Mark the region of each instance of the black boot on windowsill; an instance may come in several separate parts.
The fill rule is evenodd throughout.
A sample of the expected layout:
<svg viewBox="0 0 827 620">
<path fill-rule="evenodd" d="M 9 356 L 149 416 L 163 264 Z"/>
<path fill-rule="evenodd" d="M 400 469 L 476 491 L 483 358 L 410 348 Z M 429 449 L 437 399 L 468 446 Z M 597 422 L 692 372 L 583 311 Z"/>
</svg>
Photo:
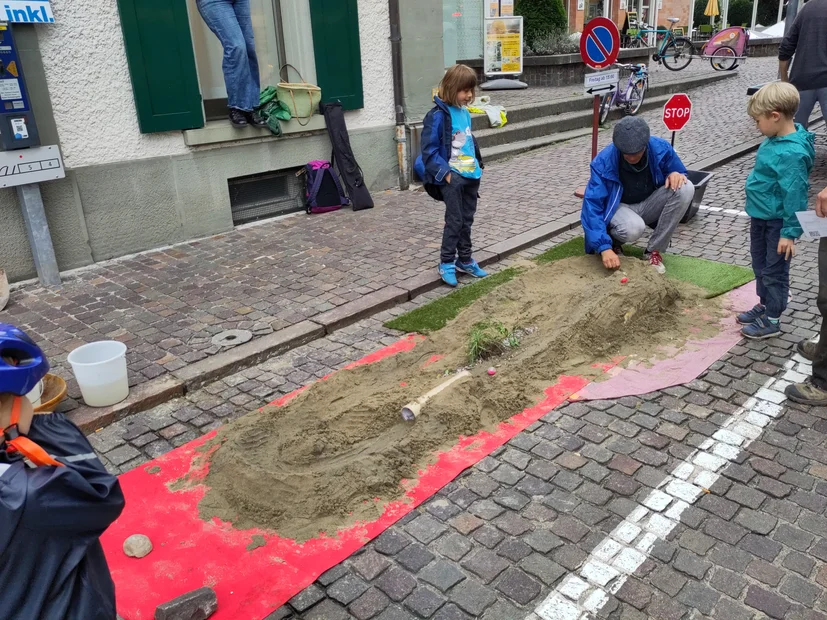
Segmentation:
<svg viewBox="0 0 827 620">
<path fill-rule="evenodd" d="M 244 111 L 233 108 L 231 108 L 229 112 L 229 118 L 233 126 L 237 128 L 242 128 L 248 126 L 247 114 Z"/>
<path fill-rule="evenodd" d="M 245 114 L 246 117 L 249 124 L 257 128 L 267 128 L 268 126 L 267 122 L 262 116 L 260 110 L 257 109 Z"/>
</svg>

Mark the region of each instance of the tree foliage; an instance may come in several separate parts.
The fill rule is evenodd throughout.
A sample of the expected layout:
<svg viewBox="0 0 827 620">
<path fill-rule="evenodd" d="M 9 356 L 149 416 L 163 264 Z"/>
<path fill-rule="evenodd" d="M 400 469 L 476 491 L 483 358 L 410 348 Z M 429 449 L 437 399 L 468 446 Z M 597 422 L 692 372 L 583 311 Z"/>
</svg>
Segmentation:
<svg viewBox="0 0 827 620">
<path fill-rule="evenodd" d="M 523 17 L 524 25 L 524 39 L 527 46 L 531 48 L 536 40 L 555 32 L 566 32 L 568 28 L 567 17 L 561 0 L 515 0 L 515 13 Z"/>
</svg>

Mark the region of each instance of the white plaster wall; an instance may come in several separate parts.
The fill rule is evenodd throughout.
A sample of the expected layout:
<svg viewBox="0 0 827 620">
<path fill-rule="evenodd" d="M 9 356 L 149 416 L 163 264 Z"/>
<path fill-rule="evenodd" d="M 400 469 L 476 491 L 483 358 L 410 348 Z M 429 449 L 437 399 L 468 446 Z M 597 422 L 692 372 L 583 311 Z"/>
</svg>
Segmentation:
<svg viewBox="0 0 827 620">
<path fill-rule="evenodd" d="M 186 153 L 188 149 L 184 144 L 181 132 L 170 132 L 159 134 L 141 134 L 139 130 L 117 6 L 115 0 L 59 0 L 51 2 L 56 24 L 36 26 L 49 92 L 51 97 L 65 164 L 71 168 L 129 160 Z"/>
<path fill-rule="evenodd" d="M 52 2 L 56 23 L 37 27 L 39 43 L 66 166 L 72 168 L 186 153 L 191 149 L 184 144 L 181 131 L 142 135 L 139 130 L 117 6 L 114 0 L 57 0 Z M 347 126 L 351 129 L 391 124 L 394 118 L 391 53 L 387 0 L 358 0 L 365 109 L 347 113 Z"/>
<path fill-rule="evenodd" d="M 358 4 L 364 97 L 365 107 L 361 110 L 351 112 L 346 116 L 348 128 L 364 127 L 394 123 L 393 83 L 388 0 L 359 0 Z"/>
</svg>

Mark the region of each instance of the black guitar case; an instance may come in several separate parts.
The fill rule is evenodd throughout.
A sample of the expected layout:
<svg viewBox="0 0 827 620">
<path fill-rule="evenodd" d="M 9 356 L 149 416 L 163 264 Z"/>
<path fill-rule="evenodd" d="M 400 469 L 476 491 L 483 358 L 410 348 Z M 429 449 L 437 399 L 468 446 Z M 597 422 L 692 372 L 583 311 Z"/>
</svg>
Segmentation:
<svg viewBox="0 0 827 620">
<path fill-rule="evenodd" d="M 338 170 L 344 182 L 346 192 L 351 201 L 352 209 L 356 211 L 373 208 L 374 204 L 371 195 L 364 183 L 363 173 L 356 160 L 351 147 L 347 128 L 341 103 L 335 102 L 321 105 L 333 149 L 331 160 Z"/>
</svg>

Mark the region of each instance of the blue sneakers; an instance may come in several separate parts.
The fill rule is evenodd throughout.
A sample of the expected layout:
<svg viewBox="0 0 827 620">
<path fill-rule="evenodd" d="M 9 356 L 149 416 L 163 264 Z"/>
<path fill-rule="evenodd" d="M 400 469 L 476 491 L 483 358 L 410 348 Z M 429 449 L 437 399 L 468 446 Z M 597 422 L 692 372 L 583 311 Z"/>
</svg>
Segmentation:
<svg viewBox="0 0 827 620">
<path fill-rule="evenodd" d="M 741 330 L 741 334 L 748 339 L 757 340 L 771 338 L 781 334 L 780 324 L 778 321 L 772 322 L 766 315 L 762 314 L 752 323 L 744 326 Z"/>
<path fill-rule="evenodd" d="M 477 278 L 482 278 L 488 276 L 487 272 L 480 267 L 473 259 L 468 263 L 461 263 L 458 259 L 455 265 L 457 270 Z"/>
<path fill-rule="evenodd" d="M 438 269 L 439 274 L 444 283 L 452 287 L 456 287 L 458 283 L 456 273 L 456 268 L 454 263 L 440 263 Z"/>
<path fill-rule="evenodd" d="M 763 315 L 765 311 L 765 307 L 760 304 L 756 304 L 751 310 L 740 313 L 736 317 L 736 321 L 740 324 L 745 325 L 749 325 L 755 322 L 759 317 Z"/>
</svg>

